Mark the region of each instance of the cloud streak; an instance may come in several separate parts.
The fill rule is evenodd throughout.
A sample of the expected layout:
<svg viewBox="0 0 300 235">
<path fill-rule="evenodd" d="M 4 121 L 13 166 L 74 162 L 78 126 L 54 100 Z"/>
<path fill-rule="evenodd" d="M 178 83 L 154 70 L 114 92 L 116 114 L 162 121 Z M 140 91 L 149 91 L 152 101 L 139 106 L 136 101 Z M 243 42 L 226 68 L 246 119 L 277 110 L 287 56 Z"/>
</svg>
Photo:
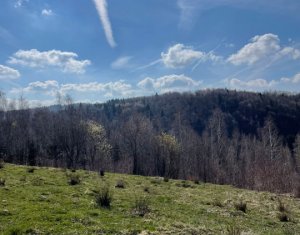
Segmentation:
<svg viewBox="0 0 300 235">
<path fill-rule="evenodd" d="M 102 23 L 106 38 L 109 44 L 112 48 L 117 46 L 117 45 L 114 39 L 111 24 L 108 15 L 107 8 L 107 4 L 106 0 L 93 0 L 95 5 L 100 19 Z"/>
</svg>

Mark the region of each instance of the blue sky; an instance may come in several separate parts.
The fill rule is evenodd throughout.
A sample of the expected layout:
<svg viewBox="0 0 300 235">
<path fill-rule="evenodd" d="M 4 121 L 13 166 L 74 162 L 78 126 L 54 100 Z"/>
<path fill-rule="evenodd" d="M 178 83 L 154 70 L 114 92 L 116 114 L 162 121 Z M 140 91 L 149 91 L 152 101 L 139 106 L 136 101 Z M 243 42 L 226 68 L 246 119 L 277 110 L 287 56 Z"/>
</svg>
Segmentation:
<svg viewBox="0 0 300 235">
<path fill-rule="evenodd" d="M 256 91 L 281 91 L 296 92 L 300 91 L 300 2 L 296 0 L 179 0 L 29 0 L 2 0 L 0 11 L 0 90 L 4 91 L 8 99 L 16 99 L 21 95 L 26 98 L 31 106 L 54 104 L 58 93 L 71 95 L 75 102 L 102 102 L 108 99 L 147 95 L 172 91 L 190 91 L 209 88 L 225 88 Z"/>
</svg>

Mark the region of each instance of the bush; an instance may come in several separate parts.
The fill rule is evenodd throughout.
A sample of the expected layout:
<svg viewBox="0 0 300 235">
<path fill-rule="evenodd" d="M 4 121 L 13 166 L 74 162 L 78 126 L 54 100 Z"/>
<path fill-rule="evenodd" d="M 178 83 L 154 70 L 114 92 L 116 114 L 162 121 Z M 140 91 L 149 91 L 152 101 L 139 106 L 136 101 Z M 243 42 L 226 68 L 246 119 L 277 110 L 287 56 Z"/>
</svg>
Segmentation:
<svg viewBox="0 0 300 235">
<path fill-rule="evenodd" d="M 232 225 L 228 225 L 227 228 L 227 234 L 230 235 L 241 235 L 242 233 L 241 229 L 239 227 L 234 224 Z"/>
<path fill-rule="evenodd" d="M 144 192 L 150 193 L 150 188 L 147 186 L 144 187 Z"/>
<path fill-rule="evenodd" d="M 4 168 L 5 164 L 4 160 L 2 159 L 0 159 L 0 169 Z"/>
<path fill-rule="evenodd" d="M 288 209 L 283 202 L 279 199 L 278 203 L 278 207 L 277 208 L 280 213 L 278 215 L 278 219 L 282 222 L 287 222 L 291 221 L 290 214 L 289 216 L 289 211 Z"/>
<path fill-rule="evenodd" d="M 278 208 L 277 208 L 279 212 L 287 212 L 288 211 L 286 207 L 282 201 L 280 199 L 278 202 Z"/>
<path fill-rule="evenodd" d="M 188 181 L 184 180 L 182 180 L 181 183 L 176 183 L 176 186 L 180 187 L 189 188 L 193 188 L 196 186 L 191 185 Z"/>
<path fill-rule="evenodd" d="M 161 178 L 155 177 L 157 178 L 153 178 L 150 180 L 151 184 L 157 185 L 162 183 L 160 182 L 162 181 Z"/>
<path fill-rule="evenodd" d="M 198 180 L 193 180 L 194 184 L 195 184 L 199 185 L 200 183 L 200 181 Z"/>
<path fill-rule="evenodd" d="M 31 182 L 33 186 L 42 186 L 44 184 L 44 180 L 43 179 L 39 177 L 34 177 L 36 178 L 33 178 Z"/>
<path fill-rule="evenodd" d="M 223 207 L 223 204 L 219 198 L 215 198 L 212 203 L 213 206 L 219 207 Z"/>
<path fill-rule="evenodd" d="M 125 182 L 122 180 L 118 180 L 115 186 L 117 188 L 125 188 Z"/>
<path fill-rule="evenodd" d="M 0 178 L 0 187 L 3 186 L 1 187 L 5 186 L 5 184 L 6 180 L 2 178 Z"/>
<path fill-rule="evenodd" d="M 294 191 L 294 195 L 296 198 L 300 198 L 300 185 L 296 187 Z"/>
<path fill-rule="evenodd" d="M 234 205 L 236 209 L 237 210 L 241 211 L 245 213 L 246 213 L 247 209 L 247 205 L 246 202 L 240 201 L 239 203 L 235 203 L 235 205 Z"/>
<path fill-rule="evenodd" d="M 27 172 L 30 173 L 34 173 L 35 169 L 34 167 L 31 167 L 27 169 Z"/>
<path fill-rule="evenodd" d="M 278 219 L 282 222 L 287 222 L 291 221 L 291 219 L 288 213 L 286 212 L 281 212 L 280 214 L 279 212 Z"/>
<path fill-rule="evenodd" d="M 150 206 L 149 199 L 146 197 L 140 196 L 135 199 L 133 210 L 133 214 L 143 217 L 144 216 L 151 211 L 150 210 L 149 204 Z"/>
<path fill-rule="evenodd" d="M 112 193 L 108 185 L 104 186 L 103 186 L 99 189 L 95 191 L 95 201 L 97 206 L 99 207 L 110 208 L 112 200 Z"/>
<path fill-rule="evenodd" d="M 21 235 L 25 233 L 20 229 L 18 228 L 11 228 L 8 233 L 10 235 Z"/>
<path fill-rule="evenodd" d="M 68 183 L 70 185 L 76 185 L 80 184 L 81 180 L 80 181 L 80 176 L 77 174 L 72 173 L 72 174 L 69 175 L 68 178 L 69 176 Z"/>
<path fill-rule="evenodd" d="M 163 181 L 164 179 L 164 182 L 169 182 L 169 178 L 168 177 L 164 177 Z"/>
</svg>

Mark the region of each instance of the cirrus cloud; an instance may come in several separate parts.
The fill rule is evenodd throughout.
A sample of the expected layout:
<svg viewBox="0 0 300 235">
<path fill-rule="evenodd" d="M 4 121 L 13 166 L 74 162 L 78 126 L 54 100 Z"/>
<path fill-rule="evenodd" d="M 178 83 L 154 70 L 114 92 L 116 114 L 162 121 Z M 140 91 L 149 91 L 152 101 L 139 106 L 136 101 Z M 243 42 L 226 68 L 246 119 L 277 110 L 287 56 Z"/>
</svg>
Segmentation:
<svg viewBox="0 0 300 235">
<path fill-rule="evenodd" d="M 120 69 L 129 68 L 133 65 L 130 65 L 130 62 L 132 58 L 131 56 L 122 56 L 124 57 L 120 57 L 116 59 L 116 60 L 111 63 L 111 68 L 116 69 Z"/>
</svg>

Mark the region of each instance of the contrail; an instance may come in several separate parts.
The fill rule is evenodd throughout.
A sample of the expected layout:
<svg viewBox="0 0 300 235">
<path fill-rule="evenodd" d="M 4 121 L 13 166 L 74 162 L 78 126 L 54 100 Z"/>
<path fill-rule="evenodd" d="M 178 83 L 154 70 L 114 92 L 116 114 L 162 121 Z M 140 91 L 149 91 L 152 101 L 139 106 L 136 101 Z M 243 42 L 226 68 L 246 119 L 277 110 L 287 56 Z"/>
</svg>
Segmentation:
<svg viewBox="0 0 300 235">
<path fill-rule="evenodd" d="M 100 19 L 102 23 L 106 38 L 108 42 L 111 47 L 115 47 L 117 45 L 114 39 L 110 21 L 108 16 L 107 9 L 107 4 L 106 0 L 93 0 L 95 4 Z"/>
</svg>

